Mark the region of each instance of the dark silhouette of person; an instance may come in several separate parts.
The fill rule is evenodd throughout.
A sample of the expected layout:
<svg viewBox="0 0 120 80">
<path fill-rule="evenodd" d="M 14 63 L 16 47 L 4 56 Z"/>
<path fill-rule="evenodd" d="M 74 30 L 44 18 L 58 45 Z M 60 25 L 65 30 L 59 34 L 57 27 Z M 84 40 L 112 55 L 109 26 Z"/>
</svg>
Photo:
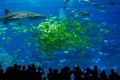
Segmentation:
<svg viewBox="0 0 120 80">
<path fill-rule="evenodd" d="M 114 72 L 114 69 L 109 70 L 111 71 L 111 74 L 109 76 L 109 80 L 118 80 L 119 76 L 118 77 L 118 73 Z"/>
<path fill-rule="evenodd" d="M 60 72 L 60 79 L 62 80 L 66 80 L 65 74 L 64 70 L 65 71 L 64 69 L 66 68 L 62 68 Z"/>
<path fill-rule="evenodd" d="M 50 68 L 48 69 L 49 73 L 47 75 L 48 80 L 53 80 L 53 72 L 52 68 Z"/>
<path fill-rule="evenodd" d="M 34 64 L 32 62 L 30 71 L 31 75 L 30 73 L 31 79 L 32 80 L 34 80 L 36 76 L 36 68 Z"/>
<path fill-rule="evenodd" d="M 72 72 L 70 68 L 69 67 L 65 67 L 61 69 L 60 76 L 60 80 L 71 80 L 71 76 Z"/>
<path fill-rule="evenodd" d="M 81 69 L 80 69 L 78 65 L 75 65 L 73 71 L 72 71 L 74 75 L 74 80 L 81 80 L 82 79 L 82 75 L 83 73 Z"/>
<path fill-rule="evenodd" d="M 2 65 L 0 65 L 0 80 L 4 80 L 4 75 L 2 67 Z"/>
<path fill-rule="evenodd" d="M 92 79 L 94 80 L 98 80 L 98 71 L 97 66 L 94 66 L 94 70 L 92 72 Z"/>
<path fill-rule="evenodd" d="M 26 66 L 22 66 L 21 74 L 20 79 L 22 80 L 26 80 L 27 78 L 26 70 Z"/>
<path fill-rule="evenodd" d="M 26 79 L 28 80 L 32 80 L 33 78 L 32 71 L 33 73 L 31 66 L 32 65 L 28 65 L 28 67 L 26 71 Z"/>
<path fill-rule="evenodd" d="M 105 70 L 102 70 L 100 74 L 99 75 L 99 80 L 108 80 Z"/>
<path fill-rule="evenodd" d="M 42 80 L 42 76 L 44 73 L 44 71 L 39 65 L 38 70 L 36 73 L 36 79 L 34 80 Z"/>
<path fill-rule="evenodd" d="M 58 72 L 58 69 L 54 69 L 53 72 L 53 80 L 60 80 L 60 76 Z"/>
<path fill-rule="evenodd" d="M 92 71 L 88 66 L 87 69 L 84 69 L 84 74 L 83 72 L 84 76 L 84 79 L 82 80 L 92 80 Z"/>
<path fill-rule="evenodd" d="M 14 78 L 14 70 L 12 66 L 10 66 L 6 69 L 5 76 L 5 80 L 13 80 Z"/>
</svg>

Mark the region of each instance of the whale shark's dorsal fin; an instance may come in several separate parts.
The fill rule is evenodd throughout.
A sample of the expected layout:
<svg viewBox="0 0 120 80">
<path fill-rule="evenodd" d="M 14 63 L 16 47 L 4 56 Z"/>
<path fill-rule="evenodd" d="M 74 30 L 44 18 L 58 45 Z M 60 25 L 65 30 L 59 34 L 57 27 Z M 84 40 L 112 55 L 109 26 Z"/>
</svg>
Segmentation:
<svg viewBox="0 0 120 80">
<path fill-rule="evenodd" d="M 11 13 L 11 11 L 7 9 L 5 9 L 4 12 L 5 15 L 9 13 Z"/>
</svg>

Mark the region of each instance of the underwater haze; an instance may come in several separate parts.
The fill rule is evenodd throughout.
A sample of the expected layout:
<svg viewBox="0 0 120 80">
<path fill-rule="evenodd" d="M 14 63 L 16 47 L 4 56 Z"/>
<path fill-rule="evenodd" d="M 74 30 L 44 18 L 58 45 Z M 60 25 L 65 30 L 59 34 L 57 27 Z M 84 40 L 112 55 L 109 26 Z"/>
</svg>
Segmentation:
<svg viewBox="0 0 120 80">
<path fill-rule="evenodd" d="M 95 65 L 97 65 L 100 70 L 104 69 L 108 70 L 112 68 L 113 68 L 118 72 L 120 73 L 120 17 L 120 1 L 118 0 L 0 0 L 0 65 L 4 65 L 3 66 L 4 69 L 9 66 L 14 64 L 15 63 L 22 65 L 26 65 L 33 63 L 37 66 L 42 66 L 42 68 L 46 68 L 50 67 L 55 68 L 61 69 L 59 68 L 66 66 L 70 66 L 72 69 L 76 64 L 78 65 L 82 68 L 87 67 L 91 67 L 91 68 Z"/>
</svg>

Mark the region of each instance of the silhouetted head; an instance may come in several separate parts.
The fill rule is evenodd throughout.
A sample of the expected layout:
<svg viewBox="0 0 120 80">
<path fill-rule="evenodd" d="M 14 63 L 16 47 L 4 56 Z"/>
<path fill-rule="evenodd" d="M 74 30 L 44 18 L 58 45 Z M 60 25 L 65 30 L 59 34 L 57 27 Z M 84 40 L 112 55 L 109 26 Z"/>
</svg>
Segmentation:
<svg viewBox="0 0 120 80">
<path fill-rule="evenodd" d="M 52 73 L 52 68 L 49 68 L 49 73 Z"/>
<path fill-rule="evenodd" d="M 94 70 L 97 70 L 97 66 L 94 66 Z"/>
<path fill-rule="evenodd" d="M 42 70 L 42 69 L 39 65 L 38 70 L 38 71 Z"/>
<path fill-rule="evenodd" d="M 110 73 L 114 73 L 114 69 L 109 70 L 112 72 Z"/>
<path fill-rule="evenodd" d="M 74 69 L 79 70 L 80 69 L 78 65 L 76 65 L 75 64 Z"/>
<path fill-rule="evenodd" d="M 53 72 L 54 73 L 58 73 L 58 69 L 54 69 Z"/>
</svg>

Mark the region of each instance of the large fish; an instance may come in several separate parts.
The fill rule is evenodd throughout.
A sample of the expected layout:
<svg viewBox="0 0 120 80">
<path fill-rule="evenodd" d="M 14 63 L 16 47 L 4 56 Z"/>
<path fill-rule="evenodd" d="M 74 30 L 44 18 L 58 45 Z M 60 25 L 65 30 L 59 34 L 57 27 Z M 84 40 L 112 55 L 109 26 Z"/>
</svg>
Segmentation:
<svg viewBox="0 0 120 80">
<path fill-rule="evenodd" d="M 24 22 L 38 21 L 39 20 L 47 18 L 44 16 L 44 15 L 32 12 L 24 11 L 12 12 L 7 9 L 6 8 L 4 13 L 5 15 L 0 18 L 0 22 L 3 22 L 4 24 L 8 24 L 12 22 L 14 23 L 21 24 Z"/>
</svg>

